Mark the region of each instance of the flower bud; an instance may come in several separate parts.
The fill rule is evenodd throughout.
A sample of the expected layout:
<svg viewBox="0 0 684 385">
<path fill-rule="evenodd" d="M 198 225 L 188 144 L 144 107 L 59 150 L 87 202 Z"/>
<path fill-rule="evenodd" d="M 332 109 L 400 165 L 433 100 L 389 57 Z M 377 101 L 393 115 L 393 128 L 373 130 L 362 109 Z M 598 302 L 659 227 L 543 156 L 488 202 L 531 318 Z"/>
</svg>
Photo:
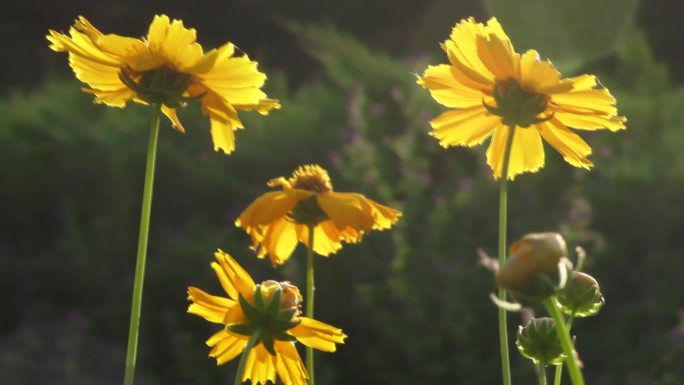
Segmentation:
<svg viewBox="0 0 684 385">
<path fill-rule="evenodd" d="M 532 233 L 526 235 L 511 246 L 509 250 L 510 254 L 504 265 L 500 267 L 496 275 L 496 281 L 499 286 L 512 292 L 517 299 L 535 302 L 543 299 L 554 293 L 560 281 L 559 269 L 566 268 L 560 260 L 567 255 L 566 243 L 559 233 Z"/>
<path fill-rule="evenodd" d="M 565 357 L 562 346 L 558 338 L 555 328 L 555 321 L 550 318 L 545 317 L 533 319 L 526 327 L 520 326 L 517 334 L 516 345 L 523 356 L 533 361 L 537 365 L 547 366 L 561 363 Z"/>
<path fill-rule="evenodd" d="M 599 284 L 594 278 L 587 274 L 580 272 L 572 272 L 565 286 L 559 293 L 556 300 L 563 312 L 569 315 L 573 315 L 579 317 L 585 317 L 593 315 L 597 313 L 603 305 L 605 301 L 600 291 Z"/>
</svg>

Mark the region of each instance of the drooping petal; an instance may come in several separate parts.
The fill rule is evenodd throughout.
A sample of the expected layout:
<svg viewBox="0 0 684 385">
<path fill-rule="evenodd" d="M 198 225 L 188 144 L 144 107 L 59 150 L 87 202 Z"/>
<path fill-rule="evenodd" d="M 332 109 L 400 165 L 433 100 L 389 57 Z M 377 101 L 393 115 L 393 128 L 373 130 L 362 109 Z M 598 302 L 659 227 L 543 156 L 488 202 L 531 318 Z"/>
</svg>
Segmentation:
<svg viewBox="0 0 684 385">
<path fill-rule="evenodd" d="M 298 240 L 296 228 L 296 225 L 285 218 L 281 218 L 266 226 L 263 238 L 256 254 L 262 259 L 267 253 L 274 266 L 279 265 L 288 260 L 295 248 Z"/>
<path fill-rule="evenodd" d="M 544 165 L 545 157 L 542 141 L 539 133 L 533 125 L 527 128 L 516 128 L 512 145 L 509 164 L 509 179 L 513 179 L 518 174 L 526 172 L 534 172 L 540 169 Z"/>
<path fill-rule="evenodd" d="M 524 172 L 534 172 L 543 166 L 544 162 L 544 155 L 543 146 L 539 134 L 533 126 L 526 128 L 516 127 L 514 134 L 513 142 L 511 146 L 507 177 L 512 180 L 517 175 Z M 502 175 L 502 171 L 505 153 L 506 144 L 510 130 L 507 126 L 500 126 L 495 132 L 487 152 L 487 162 L 492 170 L 495 179 L 499 179 Z"/>
<path fill-rule="evenodd" d="M 448 111 L 433 119 L 430 123 L 434 130 L 429 134 L 439 139 L 440 143 L 443 147 L 454 146 L 466 146 L 470 147 L 482 143 L 493 131 L 500 122 L 501 118 L 490 113 L 481 105 L 465 109 L 459 109 Z"/>
<path fill-rule="evenodd" d="M 388 228 L 396 222 L 401 214 L 399 211 L 380 204 L 360 194 L 354 193 L 329 192 L 317 195 L 318 202 L 321 208 L 344 236 L 347 229 L 353 229 L 357 233 L 361 233 L 369 231 L 372 229 L 379 230 Z"/>
<path fill-rule="evenodd" d="M 537 124 L 540 133 L 544 139 L 563 156 L 564 160 L 576 167 L 589 169 L 594 165 L 587 158 L 592 152 L 591 148 L 583 139 L 563 125 L 561 122 L 555 119 L 551 119 L 550 121 Z"/>
<path fill-rule="evenodd" d="M 217 323 L 222 323 L 228 310 L 236 304 L 235 301 L 225 298 L 211 295 L 195 287 L 188 287 L 188 299 L 194 302 L 188 306 L 187 312 L 193 314 L 200 316 L 210 322 Z"/>
<path fill-rule="evenodd" d="M 306 317 L 300 317 L 301 322 L 296 326 L 289 330 L 289 334 L 293 335 L 302 343 L 307 346 L 320 350 L 333 353 L 336 349 L 336 344 L 343 344 L 344 340 L 347 336 L 340 329 L 322 322 Z"/>
<path fill-rule="evenodd" d="M 211 267 L 215 272 L 219 281 L 224 289 L 231 299 L 238 301 L 240 294 L 247 299 L 252 298 L 255 284 L 251 277 L 230 255 L 219 249 L 214 255 L 218 262 L 212 262 Z"/>
<path fill-rule="evenodd" d="M 277 353 L 276 366 L 276 370 L 281 381 L 286 385 L 305 385 L 308 378 L 306 369 L 293 343 L 291 342 L 279 341 L 275 341 L 274 348 Z"/>
<path fill-rule="evenodd" d="M 162 105 L 162 111 L 165 116 L 171 121 L 173 127 L 177 130 L 182 133 L 185 133 L 185 130 L 178 117 L 176 113 L 176 109 L 165 106 L 167 105 Z"/>
<path fill-rule="evenodd" d="M 292 189 L 288 190 L 267 192 L 258 198 L 253 202 L 241 213 L 235 224 L 240 227 L 253 227 L 265 225 L 285 216 L 294 208 L 297 203 L 311 196 L 312 192 L 299 189 Z"/>
<path fill-rule="evenodd" d="M 245 366 L 242 381 L 250 380 L 254 384 L 265 384 L 269 381 L 275 384 L 275 377 L 276 373 L 275 364 L 276 357 L 270 355 L 261 342 L 249 352 Z"/>
<path fill-rule="evenodd" d="M 210 337 L 206 342 L 207 346 L 212 347 L 208 356 L 216 358 L 217 362 L 217 365 L 221 365 L 233 359 L 243 351 L 247 343 L 247 337 L 232 333 L 225 330 L 221 330 Z"/>
<path fill-rule="evenodd" d="M 328 237 L 324 229 L 318 224 L 314 229 L 314 252 L 319 255 L 326 257 L 339 251 L 342 247 L 341 243 Z M 305 245 L 308 245 L 309 241 L 309 231 L 307 226 L 303 225 L 296 225 L 297 236 L 300 242 Z"/>
<path fill-rule="evenodd" d="M 481 91 L 468 87 L 454 77 L 450 65 L 438 65 L 436 66 L 428 66 L 422 77 L 418 78 L 418 84 L 429 90 L 433 98 L 442 105 L 452 108 L 465 108 L 482 105 L 482 100 L 483 96 Z"/>
<path fill-rule="evenodd" d="M 562 105 L 555 110 L 554 116 L 557 120 L 567 126 L 578 129 L 591 130 L 608 129 L 611 131 L 617 131 L 625 128 L 625 118 L 618 116 L 609 116 L 591 113 L 584 113 L 567 111 Z"/>
</svg>

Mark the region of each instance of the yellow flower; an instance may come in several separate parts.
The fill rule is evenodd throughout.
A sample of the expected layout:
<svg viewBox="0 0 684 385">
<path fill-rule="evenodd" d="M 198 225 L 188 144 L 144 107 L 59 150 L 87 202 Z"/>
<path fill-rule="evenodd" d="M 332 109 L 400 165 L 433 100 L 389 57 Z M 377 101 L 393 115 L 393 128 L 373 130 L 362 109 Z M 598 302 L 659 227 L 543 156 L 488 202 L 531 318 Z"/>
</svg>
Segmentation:
<svg viewBox="0 0 684 385">
<path fill-rule="evenodd" d="M 307 377 L 307 372 L 295 347 L 295 340 L 307 346 L 328 352 L 334 352 L 337 344 L 342 344 L 347 336 L 339 329 L 327 324 L 299 315 L 299 304 L 302 299 L 297 288 L 286 282 L 266 281 L 256 286 L 251 277 L 231 256 L 219 249 L 215 254 L 216 262 L 212 262 L 211 266 L 229 298 L 211 295 L 195 287 L 188 287 L 188 299 L 193 303 L 189 305 L 188 312 L 200 316 L 208 321 L 225 325 L 225 328 L 212 335 L 206 342 L 211 349 L 208 356 L 216 358 L 218 365 L 222 365 L 242 353 L 251 335 L 257 331 L 260 337 L 259 341 L 249 353 L 246 362 L 242 381 L 250 380 L 257 384 L 264 384 L 268 381 L 275 383 L 276 373 L 285 385 L 305 385 Z"/>
<path fill-rule="evenodd" d="M 274 265 L 282 264 L 290 257 L 298 241 L 308 245 L 308 226 L 314 226 L 314 251 L 320 255 L 327 256 L 338 251 L 342 247 L 341 242 L 359 242 L 365 233 L 374 230 L 388 229 L 397 222 L 401 212 L 377 203 L 360 194 L 334 192 L 327 172 L 318 165 L 306 165 L 298 168 L 288 180 L 282 177 L 268 181 L 268 187 L 281 186 L 283 190 L 269 192 L 261 196 L 242 212 L 236 222 L 237 226 L 243 228 L 252 238 L 253 246 L 259 258 L 263 258 L 267 253 Z"/>
<path fill-rule="evenodd" d="M 591 147 L 568 127 L 586 130 L 608 129 L 612 131 L 624 129 L 625 118 L 617 115 L 614 97 L 600 83 L 594 75 L 584 75 L 563 79 L 549 61 L 540 61 L 538 53 L 532 49 L 520 54 L 515 52 L 509 39 L 496 19 L 492 18 L 484 25 L 469 18 L 458 23 L 442 46 L 448 57 L 450 65 L 429 66 L 417 83 L 429 90 L 436 101 L 452 110 L 442 114 L 430 122 L 433 129 L 431 135 L 437 138 L 442 146 L 476 146 L 492 135 L 487 154 L 487 162 L 493 171 L 494 178 L 500 178 L 510 126 L 515 126 L 510 156 L 508 178 L 513 179 L 518 173 L 538 171 L 544 164 L 543 138 L 573 166 L 589 169 L 593 165 L 586 157 L 591 154 Z"/>
<path fill-rule="evenodd" d="M 260 89 L 267 76 L 257 70 L 258 63 L 249 59 L 246 55 L 235 56 L 235 46 L 229 43 L 205 53 L 196 40 L 196 30 L 185 28 L 181 20 L 171 20 L 165 15 L 156 15 L 153 20 L 146 37 L 139 39 L 111 34 L 103 34 L 82 16 L 76 20 L 67 35 L 51 30 L 47 36 L 51 49 L 69 53 L 69 63 L 77 78 L 89 86 L 83 90 L 94 95 L 95 102 L 117 107 L 124 107 L 129 100 L 143 104 L 161 104 L 162 111 L 180 133 L 185 131 L 176 114 L 176 109 L 185 105 L 188 100 L 200 99 L 203 114 L 209 117 L 214 148 L 229 153 L 234 150 L 234 130 L 243 127 L 236 110 L 255 110 L 265 115 L 271 109 L 280 107 L 277 100 L 269 99 Z"/>
</svg>

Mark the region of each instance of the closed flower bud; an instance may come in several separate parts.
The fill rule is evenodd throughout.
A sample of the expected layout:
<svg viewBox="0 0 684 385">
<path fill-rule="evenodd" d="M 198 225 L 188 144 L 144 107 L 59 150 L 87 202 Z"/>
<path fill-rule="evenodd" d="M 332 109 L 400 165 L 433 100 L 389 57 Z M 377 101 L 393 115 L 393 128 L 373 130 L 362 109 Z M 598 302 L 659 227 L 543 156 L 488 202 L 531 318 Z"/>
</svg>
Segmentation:
<svg viewBox="0 0 684 385">
<path fill-rule="evenodd" d="M 565 267 L 561 263 L 561 259 L 567 255 L 566 243 L 559 233 L 532 233 L 526 235 L 509 248 L 510 253 L 504 265 L 500 267 L 496 275 L 496 281 L 499 286 L 512 292 L 517 299 L 526 302 L 534 302 L 542 300 L 554 293 L 560 281 L 559 269 Z"/>
<path fill-rule="evenodd" d="M 533 319 L 526 327 L 520 326 L 517 334 L 516 345 L 523 356 L 531 360 L 537 365 L 547 366 L 550 365 L 556 365 L 562 362 L 565 357 L 562 346 L 558 338 L 555 328 L 555 320 L 545 317 Z"/>
<path fill-rule="evenodd" d="M 593 315 L 598 312 L 605 302 L 600 290 L 599 284 L 594 278 L 587 274 L 580 272 L 572 272 L 565 286 L 559 293 L 556 299 L 562 311 L 567 314 L 579 317 L 585 317 Z"/>
</svg>

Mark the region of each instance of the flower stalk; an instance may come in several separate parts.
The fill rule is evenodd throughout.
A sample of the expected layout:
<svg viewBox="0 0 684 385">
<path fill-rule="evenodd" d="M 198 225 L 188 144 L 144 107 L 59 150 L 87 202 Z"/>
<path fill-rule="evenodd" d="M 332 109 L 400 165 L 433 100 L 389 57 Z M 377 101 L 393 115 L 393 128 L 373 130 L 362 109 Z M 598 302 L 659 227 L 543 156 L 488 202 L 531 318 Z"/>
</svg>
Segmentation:
<svg viewBox="0 0 684 385">
<path fill-rule="evenodd" d="M 307 263 L 306 274 L 306 311 L 305 313 L 306 317 L 313 318 L 314 314 L 314 231 L 315 227 L 310 225 L 308 227 Z M 307 385 L 314 385 L 314 365 L 313 348 L 308 346 L 307 345 L 305 353 L 305 361 L 308 374 Z"/>
<path fill-rule="evenodd" d="M 503 266 L 506 260 L 507 210 L 507 194 L 508 168 L 515 129 L 514 125 L 509 128 L 510 130 L 507 140 L 501 172 L 499 200 L 498 255 L 498 266 Z M 510 364 L 507 327 L 507 315 L 505 309 L 498 307 L 498 321 L 500 345 L 500 351 L 502 367 L 502 375 L 503 385 L 511 385 L 510 370 Z M 503 301 L 506 301 L 506 290 L 500 287 L 498 291 L 499 298 Z"/>
<path fill-rule="evenodd" d="M 244 375 L 244 370 L 247 359 L 251 350 L 259 341 L 261 337 L 261 333 L 259 329 L 256 329 L 250 337 L 241 355 L 236 372 L 234 383 L 234 385 L 241 385 L 243 381 Z"/>
<path fill-rule="evenodd" d="M 556 330 L 565 354 L 568 371 L 573 385 L 585 385 L 584 379 L 576 358 L 573 344 L 569 333 L 569 329 L 560 310 L 551 296 L 543 302 L 548 312 L 555 321 L 556 323 Z"/>
<path fill-rule="evenodd" d="M 545 364 L 541 363 L 537 365 L 538 375 L 539 385 L 547 385 L 546 373 L 546 369 Z"/>
<path fill-rule="evenodd" d="M 132 300 L 127 347 L 124 381 L 124 385 L 133 385 L 134 379 L 136 362 L 141 309 L 143 285 L 144 280 L 151 208 L 155 168 L 161 109 L 161 105 L 157 104 L 154 107 L 150 128 L 150 133 L 148 145 L 140 223 L 137 254 Z"/>
</svg>

